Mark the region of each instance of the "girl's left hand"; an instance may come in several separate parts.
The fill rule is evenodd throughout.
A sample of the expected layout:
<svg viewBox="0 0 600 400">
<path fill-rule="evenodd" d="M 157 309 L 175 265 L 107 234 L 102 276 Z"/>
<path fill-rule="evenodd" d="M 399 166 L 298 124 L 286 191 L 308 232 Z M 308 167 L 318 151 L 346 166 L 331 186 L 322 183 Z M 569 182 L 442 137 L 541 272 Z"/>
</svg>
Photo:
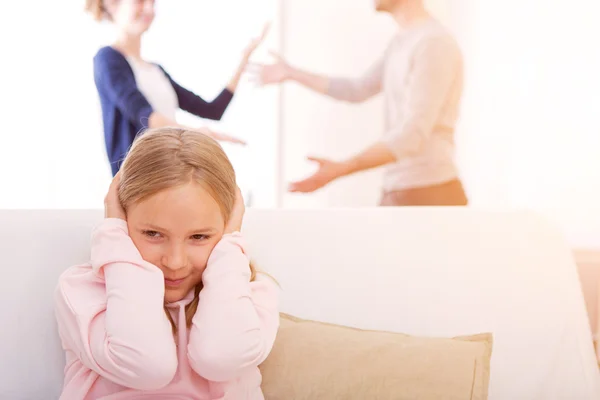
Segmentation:
<svg viewBox="0 0 600 400">
<path fill-rule="evenodd" d="M 245 206 L 244 201 L 241 190 L 236 186 L 236 197 L 232 211 L 228 222 L 225 229 L 225 234 L 241 231 L 242 222 L 245 211 Z"/>
<path fill-rule="evenodd" d="M 252 39 L 250 43 L 246 48 L 244 52 L 244 58 L 247 62 L 248 61 L 253 53 L 264 40 L 268 33 L 270 28 L 270 22 L 267 22 L 264 26 L 261 34 L 259 37 Z"/>
</svg>

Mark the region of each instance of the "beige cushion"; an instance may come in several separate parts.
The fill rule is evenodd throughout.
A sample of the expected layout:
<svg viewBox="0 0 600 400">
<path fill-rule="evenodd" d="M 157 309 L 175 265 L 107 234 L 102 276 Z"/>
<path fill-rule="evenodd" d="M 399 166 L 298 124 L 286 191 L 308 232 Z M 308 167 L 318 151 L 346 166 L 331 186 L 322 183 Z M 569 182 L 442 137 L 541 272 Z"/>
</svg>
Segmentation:
<svg viewBox="0 0 600 400">
<path fill-rule="evenodd" d="M 364 330 L 305 320 L 282 314 L 279 332 L 272 352 L 260 368 L 263 376 L 263 390 L 266 400 L 334 400 L 339 399 L 348 400 L 455 399 L 487 399 L 492 347 L 492 335 L 488 333 L 455 338 L 434 338 L 416 337 L 403 334 Z"/>
</svg>

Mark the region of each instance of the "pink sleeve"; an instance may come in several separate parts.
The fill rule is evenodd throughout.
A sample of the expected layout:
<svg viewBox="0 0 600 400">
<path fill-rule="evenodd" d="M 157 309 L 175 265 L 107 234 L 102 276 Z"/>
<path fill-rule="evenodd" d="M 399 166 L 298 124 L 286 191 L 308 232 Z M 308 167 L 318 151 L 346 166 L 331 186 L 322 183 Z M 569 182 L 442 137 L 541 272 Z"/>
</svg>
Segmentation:
<svg viewBox="0 0 600 400">
<path fill-rule="evenodd" d="M 200 293 L 199 306 L 193 319 L 188 350 L 188 358 L 193 369 L 201 376 L 211 381 L 222 382 L 232 380 L 241 374 L 245 369 L 255 367 L 264 361 L 272 349 L 279 325 L 278 298 L 278 287 L 269 277 L 258 275 L 257 280 L 250 282 L 249 260 L 244 253 L 241 233 L 226 234 L 213 250 L 203 275 L 203 288 Z"/>
<path fill-rule="evenodd" d="M 109 380 L 125 387 L 143 390 L 157 389 L 170 383 L 177 369 L 177 354 L 171 326 L 164 311 L 164 278 L 162 272 L 155 266 L 144 261 L 128 235 L 126 222 L 118 219 L 105 219 L 92 233 L 91 264 L 69 268 L 61 277 L 55 293 L 56 315 L 60 334 L 65 350 L 72 351 L 81 361 L 83 365 Z"/>
</svg>

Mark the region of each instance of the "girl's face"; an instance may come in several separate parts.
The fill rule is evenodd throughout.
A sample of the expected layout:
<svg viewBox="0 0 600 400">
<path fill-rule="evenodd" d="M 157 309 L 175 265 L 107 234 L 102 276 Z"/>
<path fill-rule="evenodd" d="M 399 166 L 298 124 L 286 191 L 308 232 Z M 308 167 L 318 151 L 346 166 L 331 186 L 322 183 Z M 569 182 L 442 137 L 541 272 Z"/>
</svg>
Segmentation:
<svg viewBox="0 0 600 400">
<path fill-rule="evenodd" d="M 158 267 L 163 273 L 165 281 L 165 302 L 174 302 L 182 299 L 201 282 L 210 254 L 223 235 L 225 227 L 225 222 L 218 204 L 204 188 L 194 182 L 185 185 L 167 189 L 129 207 L 127 211 L 127 219 L 129 234 L 144 260 Z"/>
<path fill-rule="evenodd" d="M 149 29 L 155 17 L 155 0 L 108 0 L 106 6 L 113 23 L 122 31 L 130 35 L 137 36 L 141 35 Z"/>
</svg>

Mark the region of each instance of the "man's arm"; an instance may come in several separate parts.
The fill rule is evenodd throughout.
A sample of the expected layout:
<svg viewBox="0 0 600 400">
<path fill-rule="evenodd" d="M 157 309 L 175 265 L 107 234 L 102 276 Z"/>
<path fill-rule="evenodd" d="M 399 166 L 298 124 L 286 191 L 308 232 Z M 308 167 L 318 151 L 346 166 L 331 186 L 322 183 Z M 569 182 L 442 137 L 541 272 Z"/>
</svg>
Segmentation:
<svg viewBox="0 0 600 400">
<path fill-rule="evenodd" d="M 334 180 L 354 173 L 378 167 L 395 161 L 396 157 L 386 144 L 382 142 L 378 142 L 351 158 L 344 161 L 332 161 L 320 158 L 313 157 L 309 157 L 309 160 L 318 163 L 319 167 L 316 173 L 304 180 L 291 183 L 288 189 L 292 192 L 312 192 L 324 186 Z"/>
<path fill-rule="evenodd" d="M 338 100 L 354 103 L 363 102 L 380 93 L 382 89 L 383 72 L 385 59 L 382 57 L 371 65 L 363 75 L 357 78 L 337 78 L 333 77 L 329 79 L 326 95 Z"/>
<path fill-rule="evenodd" d="M 361 76 L 357 78 L 348 78 L 330 77 L 317 74 L 291 66 L 281 57 L 276 54 L 272 54 L 276 59 L 275 63 L 268 65 L 259 65 L 258 78 L 262 84 L 282 83 L 286 81 L 294 81 L 307 88 L 319 93 L 341 101 L 356 102 L 364 101 L 377 94 L 381 91 L 381 84 L 383 69 L 383 57 L 375 63 Z"/>
<path fill-rule="evenodd" d="M 358 154 L 342 162 L 341 161 L 343 176 L 344 176 L 379 167 L 396 161 L 397 160 L 396 156 L 386 143 L 382 142 L 377 142 Z"/>
<path fill-rule="evenodd" d="M 447 98 L 448 93 L 456 78 L 462 62 L 459 50 L 451 38 L 443 37 L 434 37 L 424 42 L 415 54 L 414 70 L 405 92 L 406 100 L 403 104 L 405 109 L 406 117 L 390 130 L 382 141 L 378 142 L 351 158 L 338 162 L 322 159 L 310 158 L 319 164 L 317 172 L 308 178 L 290 185 L 290 190 L 296 192 L 311 192 L 320 188 L 338 178 L 362 171 L 382 166 L 413 155 L 419 152 L 423 142 L 430 136 L 440 112 Z"/>
<path fill-rule="evenodd" d="M 330 83 L 329 83 L 331 78 L 294 67 L 287 65 L 286 76 L 283 80 L 290 81 L 294 81 L 307 88 L 317 92 L 321 94 L 327 94 Z"/>
</svg>

